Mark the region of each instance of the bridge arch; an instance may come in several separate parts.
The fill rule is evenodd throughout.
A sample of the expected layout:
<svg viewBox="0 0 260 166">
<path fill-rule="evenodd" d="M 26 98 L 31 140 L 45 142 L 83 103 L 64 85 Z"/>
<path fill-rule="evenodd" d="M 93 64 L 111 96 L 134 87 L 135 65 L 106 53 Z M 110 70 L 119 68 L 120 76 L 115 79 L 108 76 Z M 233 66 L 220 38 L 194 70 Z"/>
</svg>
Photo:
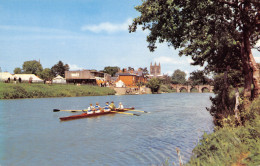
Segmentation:
<svg viewBox="0 0 260 166">
<path fill-rule="evenodd" d="M 206 93 L 210 92 L 210 89 L 208 87 L 204 87 L 202 88 L 201 89 L 201 93 Z"/>
<path fill-rule="evenodd" d="M 202 93 L 206 91 L 209 92 L 213 92 L 213 89 L 214 87 L 210 85 L 194 85 L 196 86 L 188 85 L 177 84 L 173 84 L 171 85 L 172 89 L 176 89 L 176 92 L 179 93 L 183 90 L 185 89 L 185 92 L 186 90 L 189 94 L 191 92 L 195 92 L 196 89 L 196 92 L 201 93 Z"/>
<path fill-rule="evenodd" d="M 190 88 L 190 93 L 199 92 L 199 89 L 197 87 L 193 86 L 191 87 Z"/>
<path fill-rule="evenodd" d="M 186 87 L 180 87 L 179 90 L 179 92 L 186 92 L 187 94 L 188 90 Z"/>
</svg>

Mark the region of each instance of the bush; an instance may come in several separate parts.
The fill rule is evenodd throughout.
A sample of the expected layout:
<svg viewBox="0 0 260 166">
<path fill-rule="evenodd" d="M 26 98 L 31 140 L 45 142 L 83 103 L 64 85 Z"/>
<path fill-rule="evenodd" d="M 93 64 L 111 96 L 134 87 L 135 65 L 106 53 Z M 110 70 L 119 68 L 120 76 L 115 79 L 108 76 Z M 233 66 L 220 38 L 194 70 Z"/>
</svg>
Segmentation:
<svg viewBox="0 0 260 166">
<path fill-rule="evenodd" d="M 252 103 L 250 110 L 246 113 L 248 118 L 244 125 L 236 127 L 232 126 L 224 126 L 223 128 L 217 127 L 215 132 L 210 134 L 205 133 L 197 146 L 193 149 L 193 155 L 191 159 L 187 165 L 230 165 L 234 164 L 241 165 L 260 165 L 260 115 L 259 111 L 260 103 L 260 97 Z"/>
<path fill-rule="evenodd" d="M 172 89 L 171 85 L 165 84 L 163 85 L 161 85 L 159 91 L 165 93 L 172 93 L 176 92 L 176 89 Z"/>
</svg>

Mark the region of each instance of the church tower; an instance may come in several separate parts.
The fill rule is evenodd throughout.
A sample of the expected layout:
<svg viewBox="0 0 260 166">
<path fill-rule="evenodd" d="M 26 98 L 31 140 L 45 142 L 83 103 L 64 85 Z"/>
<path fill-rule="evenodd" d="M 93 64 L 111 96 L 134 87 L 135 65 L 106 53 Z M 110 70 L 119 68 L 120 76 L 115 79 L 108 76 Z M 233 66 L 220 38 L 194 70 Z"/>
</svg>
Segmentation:
<svg viewBox="0 0 260 166">
<path fill-rule="evenodd" d="M 151 61 L 150 68 L 150 75 L 154 75 L 152 76 L 156 77 L 160 75 L 161 75 L 161 68 L 160 61 L 158 66 L 156 63 L 156 61 L 154 65 L 153 66 Z"/>
</svg>

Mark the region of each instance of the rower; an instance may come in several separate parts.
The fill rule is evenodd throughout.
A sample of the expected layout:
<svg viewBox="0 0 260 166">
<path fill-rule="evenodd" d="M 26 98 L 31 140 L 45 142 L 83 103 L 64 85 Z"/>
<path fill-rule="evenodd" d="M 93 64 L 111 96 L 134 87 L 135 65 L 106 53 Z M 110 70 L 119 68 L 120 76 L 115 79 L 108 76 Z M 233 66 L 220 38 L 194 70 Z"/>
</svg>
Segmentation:
<svg viewBox="0 0 260 166">
<path fill-rule="evenodd" d="M 111 110 L 115 110 L 116 107 L 115 106 L 113 100 L 109 106 Z"/>
<path fill-rule="evenodd" d="M 101 106 L 100 108 L 98 101 L 95 106 L 95 111 L 96 109 L 95 113 L 100 113 L 101 111 Z"/>
<path fill-rule="evenodd" d="M 109 106 L 109 102 L 106 102 L 106 104 L 104 108 L 104 112 L 108 112 L 111 111 Z"/>
<path fill-rule="evenodd" d="M 124 107 L 120 101 L 118 108 L 119 109 L 124 109 Z"/>
<path fill-rule="evenodd" d="M 95 109 L 93 105 L 91 103 L 90 106 L 88 108 L 87 114 L 91 114 L 95 113 Z"/>
</svg>

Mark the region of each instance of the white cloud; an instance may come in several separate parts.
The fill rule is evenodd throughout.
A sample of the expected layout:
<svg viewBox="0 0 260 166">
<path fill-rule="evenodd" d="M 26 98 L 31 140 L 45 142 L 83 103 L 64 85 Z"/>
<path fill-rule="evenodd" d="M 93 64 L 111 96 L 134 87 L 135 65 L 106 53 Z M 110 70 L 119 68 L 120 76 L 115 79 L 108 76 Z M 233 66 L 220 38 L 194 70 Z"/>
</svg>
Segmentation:
<svg viewBox="0 0 260 166">
<path fill-rule="evenodd" d="M 80 67 L 74 64 L 68 64 L 70 68 L 70 70 L 81 70 L 85 68 L 81 67 Z"/>
<path fill-rule="evenodd" d="M 258 40 L 258 42 L 256 44 L 257 47 L 260 47 L 260 40 Z"/>
<path fill-rule="evenodd" d="M 260 63 L 260 57 L 254 57 L 256 62 L 259 63 Z"/>
<path fill-rule="evenodd" d="M 173 73 L 173 71 L 168 71 L 165 73 L 163 74 L 168 74 L 166 75 L 171 76 Z"/>
<path fill-rule="evenodd" d="M 188 63 L 190 64 L 194 62 L 191 58 L 192 57 L 188 57 L 187 60 Z"/>
<path fill-rule="evenodd" d="M 128 28 L 131 23 L 132 23 L 132 19 L 130 18 L 125 21 L 126 22 L 116 24 L 114 23 L 108 22 L 104 22 L 97 25 L 86 25 L 81 28 L 82 31 L 90 31 L 96 33 L 105 32 L 109 33 L 113 33 L 121 31 L 128 31 Z"/>
</svg>

